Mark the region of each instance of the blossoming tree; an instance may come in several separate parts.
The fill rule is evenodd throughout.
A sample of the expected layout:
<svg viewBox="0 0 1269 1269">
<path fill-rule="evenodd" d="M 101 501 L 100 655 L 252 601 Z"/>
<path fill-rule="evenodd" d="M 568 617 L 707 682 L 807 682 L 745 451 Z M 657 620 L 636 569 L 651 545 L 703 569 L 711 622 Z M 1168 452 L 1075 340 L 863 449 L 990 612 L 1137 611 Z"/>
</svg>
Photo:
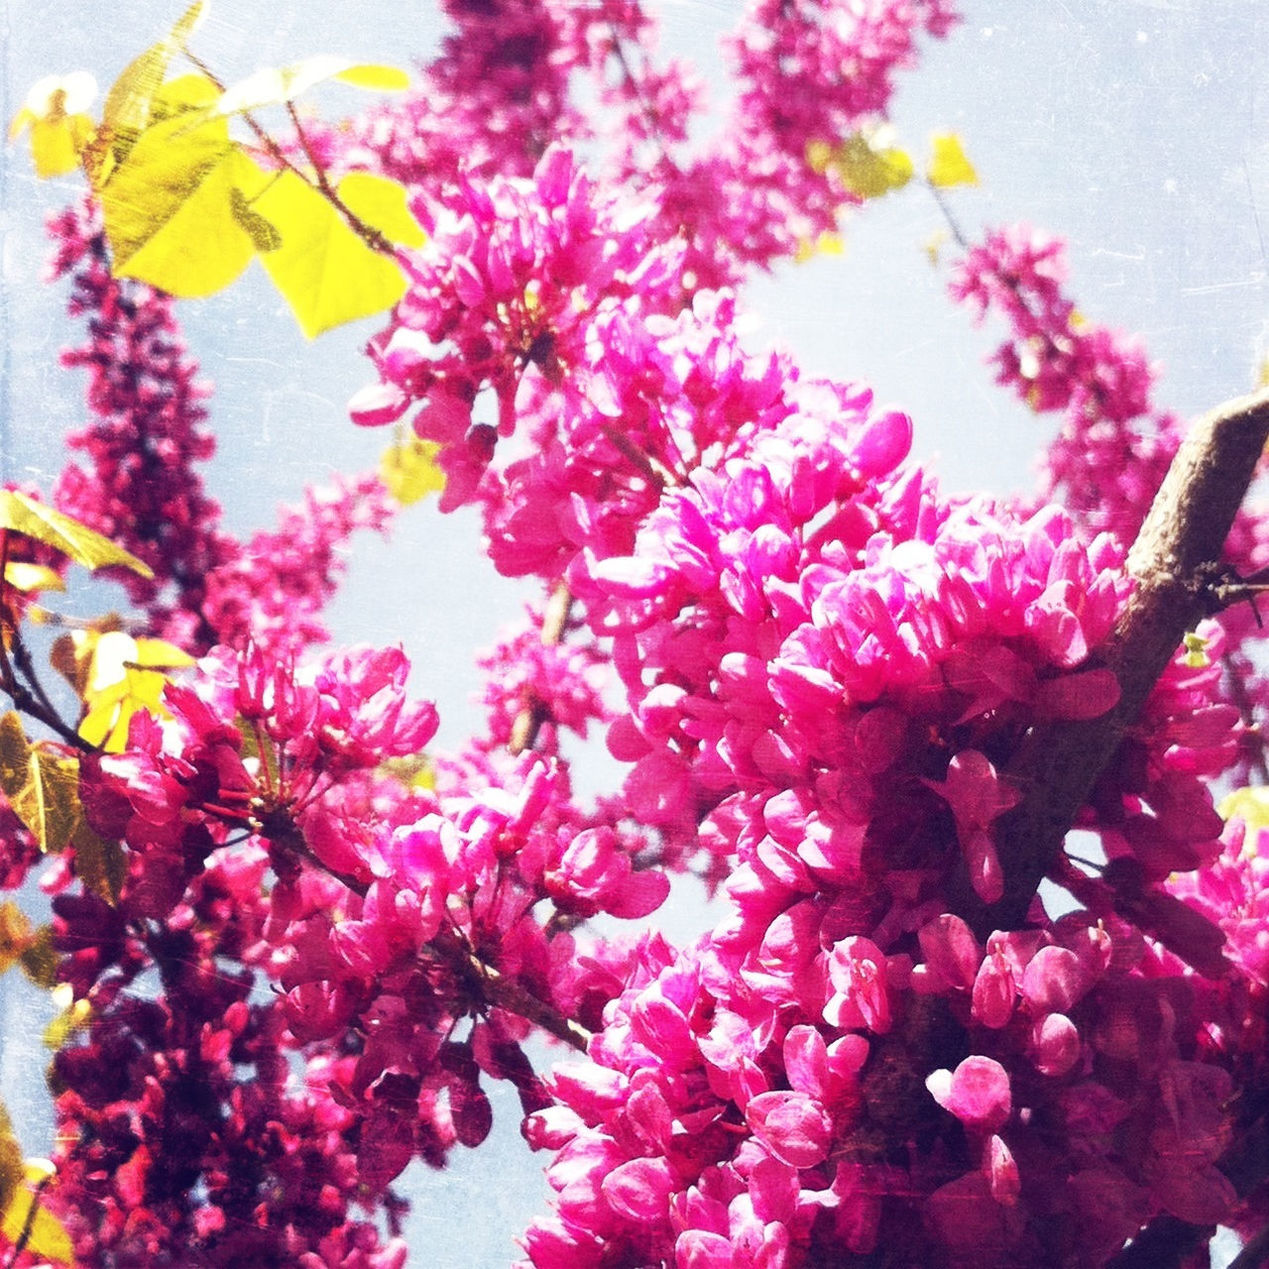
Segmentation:
<svg viewBox="0 0 1269 1269">
<path fill-rule="evenodd" d="M 40 82 L 16 121 L 45 175 L 83 169 L 86 195 L 52 221 L 55 278 L 87 332 L 63 361 L 86 375 L 90 419 L 55 485 L 0 493 L 0 877 L 10 891 L 51 895 L 48 924 L 0 906 L 0 957 L 58 998 L 50 1079 L 57 1129 L 49 1160 L 29 1159 L 6 1122 L 0 1133 L 0 1208 L 8 1265 L 386 1267 L 406 1263 L 397 1178 L 417 1158 L 437 1168 L 489 1136 L 492 1084 L 515 1089 L 526 1147 L 542 1154 L 554 1200 L 519 1239 L 527 1264 L 562 1266 L 1202 1265 L 1217 1224 L 1239 1230 L 1251 1265 L 1269 1241 L 1269 853 L 1256 596 L 1269 574 L 1269 520 L 1244 500 L 1269 434 L 1269 393 L 1227 402 L 1188 427 L 1152 402 L 1152 370 L 1138 344 L 1076 312 L 1058 239 L 1015 225 L 967 241 L 950 204 L 975 172 L 951 133 L 917 166 L 882 130 L 897 74 L 957 22 L 951 0 L 754 0 L 726 46 L 735 97 L 706 138 L 691 74 L 656 55 L 653 23 L 635 0 L 447 0 L 452 33 L 417 76 L 324 56 L 227 84 L 199 52 L 197 3 L 88 110 L 81 77 Z M 811 378 L 786 353 L 753 351 L 738 334 L 739 293 L 776 261 L 831 244 L 841 222 L 915 179 L 948 206 L 951 297 L 1007 330 L 994 358 L 1001 386 L 1060 423 L 1030 498 L 947 497 L 909 455 L 912 424 L 860 384 Z M 364 363 L 348 367 L 351 423 L 392 429 L 381 471 L 314 490 L 272 530 L 236 537 L 203 482 L 213 443 L 204 388 L 178 329 L 179 300 L 227 287 L 257 256 L 307 334 L 379 313 Z M 331 648 L 322 614 L 340 579 L 342 544 L 432 491 L 444 511 L 476 506 L 496 568 L 541 587 L 528 623 L 484 659 L 486 726 L 455 753 L 435 749 L 436 709 L 410 696 L 400 649 Z M 674 881 L 693 874 L 717 894 L 701 937 L 676 948 L 655 927 Z M 86 622 L 56 615 L 74 562 L 122 585 L 127 608 Z M 384 96 L 351 122 L 325 124 L 294 103 L 332 77 Z M 575 793 L 571 758 L 600 736 L 617 766 L 610 794 Z"/>
</svg>

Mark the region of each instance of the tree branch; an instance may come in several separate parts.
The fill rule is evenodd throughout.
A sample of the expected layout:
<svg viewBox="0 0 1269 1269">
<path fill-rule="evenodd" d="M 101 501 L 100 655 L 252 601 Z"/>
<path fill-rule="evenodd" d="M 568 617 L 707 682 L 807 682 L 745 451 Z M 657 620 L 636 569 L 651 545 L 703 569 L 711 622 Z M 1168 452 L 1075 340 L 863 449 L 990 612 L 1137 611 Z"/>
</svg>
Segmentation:
<svg viewBox="0 0 1269 1269">
<path fill-rule="evenodd" d="M 545 703 L 533 693 L 529 698 L 513 722 L 508 748 L 512 755 L 517 755 L 533 747 L 542 726 L 549 718 L 549 710 Z M 556 646 L 563 642 L 572 610 L 573 597 L 566 584 L 561 580 L 550 595 L 544 616 L 540 639 L 544 646 Z"/>
<path fill-rule="evenodd" d="M 1006 768 L 1011 780 L 1025 792 L 1021 803 L 997 822 L 996 845 L 1006 876 L 1003 899 L 990 907 L 969 900 L 965 914 L 982 936 L 994 929 L 1015 928 L 1023 921 L 1041 880 L 1057 861 L 1066 834 L 1183 637 L 1210 611 L 1205 588 L 1269 436 L 1269 389 L 1222 404 L 1196 422 L 1176 456 L 1126 561 L 1135 586 L 1100 662 L 1114 671 L 1122 694 L 1117 705 L 1098 719 L 1054 722 L 1032 729 Z"/>
</svg>

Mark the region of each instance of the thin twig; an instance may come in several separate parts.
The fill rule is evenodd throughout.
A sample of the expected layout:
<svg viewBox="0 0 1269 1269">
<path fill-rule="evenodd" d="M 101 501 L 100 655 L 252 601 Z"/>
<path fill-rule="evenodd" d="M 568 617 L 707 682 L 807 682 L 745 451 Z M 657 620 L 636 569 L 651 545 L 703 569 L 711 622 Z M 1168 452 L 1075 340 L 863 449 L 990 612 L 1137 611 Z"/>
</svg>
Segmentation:
<svg viewBox="0 0 1269 1269">
<path fill-rule="evenodd" d="M 16 1264 L 18 1259 L 26 1249 L 33 1233 L 34 1223 L 42 1196 L 53 1177 L 49 1176 L 41 1179 L 36 1186 L 18 1238 L 15 1240 L 13 1250 L 7 1264 L 9 1269 Z"/>
<path fill-rule="evenodd" d="M 514 756 L 534 747 L 540 729 L 549 718 L 549 710 L 546 704 L 534 694 L 526 702 L 513 722 L 508 748 Z M 540 639 L 543 646 L 558 646 L 563 640 L 572 611 L 573 597 L 566 584 L 561 581 L 552 592 L 543 621 Z"/>
<path fill-rule="evenodd" d="M 300 125 L 293 103 L 287 102 L 285 107 L 295 127 L 300 144 L 313 166 L 315 176 L 311 176 L 289 158 L 274 139 L 248 110 L 241 111 L 241 117 L 273 160 L 291 172 L 324 197 L 343 218 L 348 225 L 371 249 L 395 259 L 396 251 L 382 233 L 359 218 L 340 197 L 329 181 L 324 170 L 316 160 Z M 220 91 L 225 91 L 225 85 L 203 61 L 186 47 L 184 54 L 196 68 Z"/>
<path fill-rule="evenodd" d="M 581 1052 L 586 1052 L 591 1038 L 590 1032 L 532 993 L 515 979 L 507 977 L 483 959 L 462 936 L 456 933 L 452 938 L 434 938 L 430 943 L 441 956 L 452 963 L 461 959 L 465 979 L 479 983 L 484 1004 L 499 1007 L 526 1019 Z M 272 841 L 303 860 L 316 869 L 338 880 L 350 890 L 364 898 L 370 887 L 358 879 L 329 867 L 314 855 L 297 827 L 291 824 L 269 835 Z"/>
</svg>

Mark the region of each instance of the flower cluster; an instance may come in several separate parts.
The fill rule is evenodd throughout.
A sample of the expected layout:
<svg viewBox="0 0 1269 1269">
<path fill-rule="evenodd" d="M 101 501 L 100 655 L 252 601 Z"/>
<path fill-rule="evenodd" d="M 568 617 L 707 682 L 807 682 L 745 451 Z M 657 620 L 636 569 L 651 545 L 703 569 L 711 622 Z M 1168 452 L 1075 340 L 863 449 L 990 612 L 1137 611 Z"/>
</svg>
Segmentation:
<svg viewBox="0 0 1269 1269">
<path fill-rule="evenodd" d="M 1070 512 L 1096 529 L 1112 532 L 1127 545 L 1134 539 L 1180 441 L 1181 421 L 1174 415 L 1153 409 L 1150 396 L 1155 374 L 1139 342 L 1083 318 L 1063 289 L 1067 274 L 1064 243 L 1025 224 L 989 232 L 957 265 L 950 288 L 953 298 L 970 306 L 980 321 L 991 311 L 1009 324 L 1010 338 L 994 352 L 999 382 L 1013 390 L 1036 412 L 1059 411 L 1063 416 L 1062 430 L 1048 450 L 1041 497 L 1060 497 Z"/>
<path fill-rule="evenodd" d="M 295 1074 L 285 1052 L 282 1009 L 253 995 L 251 963 L 263 937 L 265 853 L 241 846 L 216 852 L 160 929 L 137 924 L 96 896 L 59 895 L 54 901 L 54 937 L 70 963 L 77 995 L 91 1006 L 85 1032 L 55 1055 L 58 1185 L 50 1200 L 72 1239 L 77 1264 L 225 1267 L 244 1264 L 289 1263 L 345 1269 L 402 1269 L 407 1249 L 399 1238 L 384 1242 L 373 1223 L 352 1219 L 351 1206 L 380 1191 L 364 1157 L 358 1118 L 337 1100 L 336 1078 L 349 1061 L 334 1051 L 305 1053 Z M 159 993 L 136 991 L 138 976 L 149 967 L 158 970 Z M 89 968 L 85 952 L 101 952 Z"/>
<path fill-rule="evenodd" d="M 1138 935 L 1122 922 L 1111 929 L 1072 916 L 1046 932 L 994 933 L 983 946 L 959 918 L 943 913 L 909 932 L 906 952 L 887 955 L 866 935 L 833 935 L 849 925 L 844 915 L 805 901 L 787 910 L 759 946 L 742 957 L 724 929 L 678 957 L 653 941 L 591 1050 L 594 1065 L 558 1067 L 552 1083 L 559 1105 L 531 1118 L 530 1140 L 559 1151 L 547 1173 L 556 1193 L 554 1216 L 535 1222 L 523 1244 L 537 1266 L 602 1265 L 619 1252 L 634 1262 L 715 1266 L 815 1264 L 884 1247 L 896 1263 L 1098 1263 L 1160 1208 L 1197 1224 L 1219 1220 L 1235 1201 L 1231 1184 L 1213 1164 L 1229 1140 L 1229 1073 L 1202 1060 L 1177 1018 L 1194 1001 L 1184 980 L 1164 976 Z"/>
<path fill-rule="evenodd" d="M 68 311 L 89 320 L 89 342 L 63 353 L 63 365 L 88 370 L 87 402 L 94 418 L 87 428 L 68 437 L 68 446 L 85 454 L 88 470 L 71 462 L 63 471 L 53 498 L 56 505 L 142 559 L 155 573 L 153 581 L 130 573 L 122 576 L 134 602 L 146 608 L 151 632 L 195 647 L 213 642 L 199 620 L 208 573 L 236 558 L 238 545 L 219 528 L 220 506 L 206 494 L 198 466 L 211 458 L 215 448 L 202 403 L 210 392 L 186 354 L 169 299 L 147 285 L 113 276 L 99 213 L 91 201 L 68 209 L 49 223 L 57 248 L 51 275 L 73 279 Z"/>
<path fill-rule="evenodd" d="M 534 754 L 509 763 L 476 752 L 412 789 L 405 780 L 437 727 L 435 711 L 403 694 L 408 666 L 400 652 L 354 649 L 293 670 L 254 648 L 210 655 L 189 683 L 167 688 L 165 723 L 139 713 L 132 724 L 127 751 L 86 762 L 80 792 L 94 831 L 127 846 L 126 871 L 113 907 L 96 894 L 61 893 L 55 901 L 64 978 L 93 1011 L 88 1034 L 59 1055 L 60 1122 L 77 1145 L 61 1161 L 64 1200 L 92 1227 L 76 1232 L 86 1258 L 128 1253 L 165 1264 L 185 1240 L 209 1266 L 250 1254 L 321 1254 L 330 1265 L 395 1265 L 399 1246 L 384 1249 L 346 1215 L 351 1199 L 386 1203 L 393 1178 L 416 1156 L 440 1167 L 453 1145 L 478 1146 L 491 1126 L 483 1079 L 511 1080 L 529 1114 L 550 1101 L 521 1046 L 528 1020 L 594 1013 L 619 986 L 625 959 L 613 952 L 589 967 L 579 964 L 567 924 L 604 912 L 625 919 L 645 916 L 666 897 L 666 876 L 634 867 L 645 840 L 605 814 L 586 814 L 572 803 L 565 769 Z M 142 1002 L 129 987 L 152 963 L 165 989 L 156 1002 Z M 270 1184 L 286 1188 L 288 1206 L 246 1215 Z M 291 1049 L 304 1060 L 302 1094 L 286 1078 Z M 268 1007 L 250 993 L 261 976 L 277 989 Z M 544 901 L 556 912 L 557 930 L 534 911 Z M 259 1068 L 253 1083 L 240 1078 L 243 1065 Z M 111 1183 L 83 1197 L 103 1172 Z"/>
<path fill-rule="evenodd" d="M 439 460 L 448 481 L 441 505 L 449 509 L 472 499 L 499 437 L 510 437 L 516 426 L 517 397 L 530 367 L 550 383 L 565 385 L 575 409 L 586 404 L 592 379 L 604 380 L 591 371 L 599 350 L 589 347 L 595 322 L 637 295 L 644 311 L 666 308 L 675 290 L 676 252 L 654 248 L 640 223 L 627 224 L 578 167 L 569 151 L 555 148 L 542 158 L 531 180 L 496 178 L 484 185 L 468 184 L 462 209 L 426 221 L 431 241 L 411 260 L 412 286 L 396 311 L 394 327 L 371 346 L 383 384 L 359 394 L 350 407 L 355 422 L 374 425 L 392 421 L 418 402 L 412 421 L 418 435 L 442 444 Z M 493 397 L 494 421 L 485 423 L 472 420 L 477 398 L 486 391 Z M 607 392 L 588 413 L 603 413 Z"/>
<path fill-rule="evenodd" d="M 488 736 L 480 745 L 487 750 L 521 747 L 531 727 L 538 753 L 558 755 L 560 732 L 567 730 L 584 739 L 592 722 L 611 722 L 611 713 L 604 703 L 603 690 L 608 676 L 606 663 L 596 647 L 567 640 L 567 624 L 558 633 L 544 629 L 544 615 L 530 610 L 528 621 L 477 662 L 485 676 L 484 704 L 489 720 Z"/>
<path fill-rule="evenodd" d="M 1136 343 L 1082 320 L 1066 294 L 1061 244 L 1024 228 L 990 233 L 958 266 L 953 295 L 1011 327 L 995 358 L 1001 383 L 1065 421 L 1032 504 L 946 497 L 909 455 L 912 421 L 859 384 L 807 378 L 788 355 L 745 347 L 734 286 L 834 223 L 848 199 L 837 172 L 808 158 L 886 114 L 897 74 L 956 19 L 949 0 L 754 0 L 727 45 L 737 96 L 716 135 L 695 136 L 700 89 L 681 66 L 658 60 L 655 27 L 637 0 L 445 0 L 456 29 L 423 73 L 424 87 L 344 128 L 306 128 L 282 153 L 401 179 L 428 242 L 399 256 L 408 289 L 368 350 L 376 380 L 350 403 L 357 424 L 407 423 L 438 452 L 445 510 L 478 505 L 495 566 L 547 584 L 550 601 L 482 660 L 487 731 L 452 755 L 433 753 L 437 711 L 409 694 L 401 649 L 329 649 L 322 619 L 354 530 L 386 528 L 393 510 L 377 478 L 339 481 L 246 542 L 224 533 L 197 469 L 212 454 L 199 385 L 164 295 L 115 277 L 91 206 L 57 219 L 58 263 L 90 339 L 65 360 L 88 369 L 92 421 L 56 491 L 59 506 L 147 561 L 156 577 L 129 581 L 139 625 L 203 658 L 99 751 L 62 719 L 31 668 L 19 598 L 5 596 L 0 686 L 66 743 L 30 742 L 4 720 L 0 884 L 21 886 L 57 811 L 66 833 L 41 880 L 52 896 L 49 968 L 71 1000 L 54 1060 L 57 1184 L 40 1197 L 86 1266 L 295 1264 L 307 1269 L 402 1269 L 398 1177 L 416 1159 L 438 1168 L 491 1132 L 491 1080 L 516 1089 L 528 1145 L 547 1152 L 553 1208 L 523 1233 L 522 1250 L 538 1268 L 788 1269 L 822 1264 L 1103 1265 L 1154 1220 L 1252 1230 L 1267 1210 L 1257 1130 L 1269 1077 L 1268 855 L 1254 797 L 1235 799 L 1248 821 L 1221 821 L 1210 787 L 1254 765 L 1267 689 L 1250 669 L 1252 617 L 1225 614 L 1192 630 L 1140 702 L 1121 654 L 1136 600 L 1128 551 L 1179 441 L 1179 423 L 1151 405 L 1153 371 Z M 714 892 L 708 931 L 680 949 L 655 932 L 605 941 L 595 930 L 653 915 L 689 871 Z M 597 724 L 622 772 L 617 796 L 578 797 L 569 755 Z M 1252 509 L 1237 522 L 1226 555 L 1245 571 L 1269 561 L 1269 521 Z M 1097 735 L 1082 783 L 1043 765 L 1045 741 Z M 589 1059 L 535 1067 L 543 1034 Z M 1020 834 L 1053 846 L 1023 861 Z"/>
<path fill-rule="evenodd" d="M 644 969 L 609 1010 L 589 1053 L 602 1069 L 557 1084 L 567 1111 L 540 1115 L 540 1143 L 555 1148 L 556 1216 L 531 1227 L 524 1242 L 534 1264 L 601 1263 L 618 1248 L 637 1262 L 815 1264 L 843 1245 L 862 1255 L 883 1244 L 906 1263 L 970 1257 L 1001 1265 L 1040 1255 L 1054 1220 L 1070 1229 L 1065 1262 L 1097 1263 L 1160 1211 L 1199 1224 L 1231 1211 L 1236 1194 L 1215 1163 L 1231 1140 L 1230 1077 L 1194 1020 L 1203 980 L 1227 973 L 1216 928 L 1157 887 L 1171 872 L 1211 864 L 1221 826 L 1201 777 L 1227 770 L 1238 752 L 1229 708 L 1212 703 L 1219 668 L 1177 655 L 1078 822 L 1101 837 L 1109 861 L 1094 879 L 1060 863 L 1088 910 L 1054 923 L 1036 906 L 1030 928 L 978 937 L 945 906 L 959 875 L 986 905 L 1004 891 L 994 824 L 1024 797 L 1005 768 L 1035 723 L 1096 719 L 1119 700 L 1116 679 L 1090 659 L 1107 639 L 1128 592 L 1120 546 L 1107 534 L 1086 542 L 1054 508 L 1024 517 L 982 501 L 944 502 L 919 470 L 903 465 L 911 428 L 901 413 L 874 410 L 866 390 L 785 380 L 786 417 L 742 430 L 715 464 L 665 492 L 626 556 L 583 556 L 568 575 L 596 630 L 612 637 L 630 708 L 610 729 L 611 752 L 632 763 L 625 800 L 641 821 L 660 825 L 671 852 L 711 851 L 729 910 L 700 945 Z"/>
</svg>

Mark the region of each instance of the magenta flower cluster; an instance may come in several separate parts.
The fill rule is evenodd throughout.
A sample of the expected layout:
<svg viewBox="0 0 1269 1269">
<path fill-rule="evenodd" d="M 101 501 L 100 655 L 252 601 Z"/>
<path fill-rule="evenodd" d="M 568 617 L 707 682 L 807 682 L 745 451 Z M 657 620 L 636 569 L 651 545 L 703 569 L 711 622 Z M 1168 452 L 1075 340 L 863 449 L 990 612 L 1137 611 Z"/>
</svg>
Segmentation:
<svg viewBox="0 0 1269 1269">
<path fill-rule="evenodd" d="M 545 1156 L 552 1206 L 519 1239 L 538 1269 L 784 1269 L 823 1265 L 1102 1265 L 1156 1229 L 1257 1231 L 1268 1210 L 1264 1161 L 1248 1160 L 1269 1079 L 1269 845 L 1257 825 L 1221 820 L 1210 789 L 1263 765 L 1255 721 L 1269 694 L 1252 672 L 1254 618 L 1222 612 L 1177 649 L 1064 829 L 1073 828 L 1024 914 L 1008 911 L 1017 869 L 1007 830 L 1035 790 L 1016 760 L 1039 736 L 1095 725 L 1128 698 L 1107 656 L 1134 591 L 1127 553 L 1179 441 L 1180 423 L 1152 406 L 1153 372 L 1138 344 L 1076 315 L 1058 242 L 1024 228 L 993 232 L 958 265 L 953 294 L 1011 327 L 995 358 L 1001 383 L 1064 420 L 1034 501 L 947 496 L 910 456 L 912 420 L 861 384 L 826 381 L 743 341 L 736 286 L 833 224 L 850 199 L 807 153 L 885 115 L 897 74 L 956 19 L 944 0 L 758 0 L 727 43 L 738 91 L 719 131 L 698 140 L 699 84 L 656 54 L 654 25 L 636 1 L 448 0 L 455 28 L 413 94 L 302 142 L 335 173 L 364 167 L 403 180 L 429 241 L 402 256 L 408 290 L 368 348 L 369 374 L 349 407 L 358 425 L 406 424 L 437 448 L 444 511 L 475 503 L 498 570 L 544 584 L 546 601 L 483 659 L 485 730 L 453 754 L 436 751 L 437 711 L 406 688 L 411 666 L 400 648 L 331 650 L 323 618 L 354 530 L 385 530 L 394 511 L 376 478 L 341 480 L 244 542 L 225 532 L 199 471 L 213 450 L 201 387 L 166 296 L 115 277 L 91 207 L 56 220 L 57 266 L 90 333 L 66 363 L 87 368 L 90 421 L 56 490 L 57 505 L 146 560 L 156 579 L 129 581 L 133 625 L 201 658 L 165 688 L 162 713 L 137 712 L 121 752 L 75 751 L 75 723 L 43 712 L 78 762 L 82 825 L 44 870 L 57 975 L 75 1002 L 53 1065 L 57 1180 L 42 1195 L 86 1267 L 246 1265 L 402 1269 L 402 1172 L 486 1142 L 495 1080 L 516 1089 L 525 1143 Z M 686 873 L 711 888 L 710 928 L 681 948 L 654 931 L 612 938 L 616 922 L 650 918 Z M 599 733 L 620 770 L 617 790 L 587 801 L 573 787 L 577 747 Z M 38 858 L 35 842 L 7 804 L 0 809 L 0 883 L 15 889 Z M 16 694 L 23 601 L 4 592 L 0 686 L 30 713 L 48 702 Z M 1268 521 L 1252 508 L 1235 525 L 1226 564 L 1259 570 Z"/>
</svg>

